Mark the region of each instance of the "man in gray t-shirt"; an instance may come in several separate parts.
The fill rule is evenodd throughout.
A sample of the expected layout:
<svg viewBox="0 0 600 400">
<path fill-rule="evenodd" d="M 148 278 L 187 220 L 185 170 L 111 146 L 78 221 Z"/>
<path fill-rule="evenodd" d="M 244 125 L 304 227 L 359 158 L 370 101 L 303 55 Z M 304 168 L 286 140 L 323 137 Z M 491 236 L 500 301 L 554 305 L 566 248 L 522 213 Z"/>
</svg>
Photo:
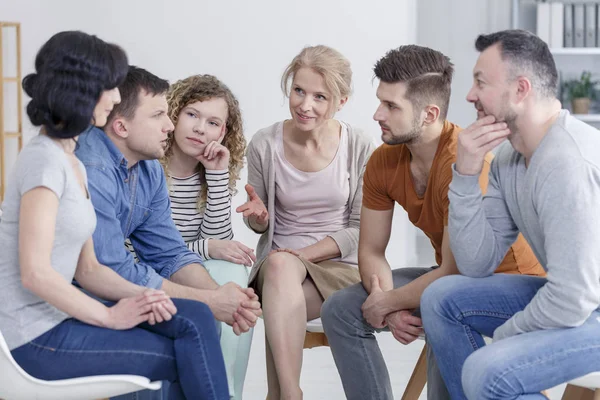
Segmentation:
<svg viewBox="0 0 600 400">
<path fill-rule="evenodd" d="M 600 369 L 600 153 L 600 132 L 570 115 L 555 97 L 558 78 L 553 58 L 546 44 L 530 32 L 512 30 L 479 36 L 475 46 L 481 53 L 474 70 L 474 85 L 466 98 L 477 108 L 478 121 L 459 134 L 456 162 L 450 187 L 449 231 L 451 248 L 462 276 L 445 277 L 434 283 L 423 294 L 421 308 L 425 331 L 437 359 L 439 367 L 453 399 L 488 399 L 543 398 L 541 391 Z M 518 234 L 522 233 L 547 273 L 547 278 L 498 274 L 491 275 Z M 509 142 L 500 147 L 490 169 L 488 191 L 483 198 L 477 181 L 485 154 L 507 138 Z M 486 347 L 482 336 L 493 337 L 493 343 Z"/>
</svg>

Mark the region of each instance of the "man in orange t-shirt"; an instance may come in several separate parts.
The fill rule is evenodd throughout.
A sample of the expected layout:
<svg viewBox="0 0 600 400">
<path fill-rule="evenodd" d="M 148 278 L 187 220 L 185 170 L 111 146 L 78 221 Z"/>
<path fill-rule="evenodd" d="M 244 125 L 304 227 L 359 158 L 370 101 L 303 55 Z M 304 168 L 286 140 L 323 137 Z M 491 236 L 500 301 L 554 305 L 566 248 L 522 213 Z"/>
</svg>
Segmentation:
<svg viewBox="0 0 600 400">
<path fill-rule="evenodd" d="M 418 310 L 421 294 L 430 283 L 442 276 L 459 273 L 451 251 L 447 232 L 449 203 L 448 190 L 452 177 L 452 166 L 456 158 L 458 126 L 446 120 L 449 101 L 453 66 L 448 57 L 437 51 L 424 47 L 409 45 L 388 52 L 376 65 L 374 71 L 380 81 L 377 92 L 380 104 L 374 116 L 381 126 L 383 144 L 372 155 L 365 170 L 358 260 L 362 283 L 337 292 L 324 303 L 321 314 L 325 331 L 348 399 L 393 399 L 388 372 L 373 332 L 384 329 L 389 330 L 397 340 L 404 344 L 414 341 L 422 332 Z M 407 212 L 411 222 L 429 237 L 435 252 L 437 266 L 426 268 L 401 268 L 392 271 L 384 254 L 390 237 L 395 202 L 399 203 Z M 544 271 L 520 234 L 496 272 L 535 275 L 543 275 Z M 428 350 L 428 398 L 438 400 L 450 398 L 432 353 Z M 482 191 L 486 190 L 491 157 L 489 154 L 479 180 Z"/>
</svg>

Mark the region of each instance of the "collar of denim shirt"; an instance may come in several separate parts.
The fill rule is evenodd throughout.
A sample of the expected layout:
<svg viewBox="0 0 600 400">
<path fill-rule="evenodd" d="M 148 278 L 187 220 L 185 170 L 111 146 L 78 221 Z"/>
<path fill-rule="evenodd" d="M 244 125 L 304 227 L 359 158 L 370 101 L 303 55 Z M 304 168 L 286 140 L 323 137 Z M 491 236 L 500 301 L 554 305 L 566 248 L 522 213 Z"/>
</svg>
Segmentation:
<svg viewBox="0 0 600 400">
<path fill-rule="evenodd" d="M 103 130 L 97 127 L 92 127 L 84 136 L 86 137 L 83 139 L 87 141 L 91 148 L 97 149 L 97 145 L 99 144 L 105 147 L 108 152 L 112 161 L 116 167 L 123 167 L 128 168 L 128 162 L 121 151 L 117 147 Z"/>
</svg>

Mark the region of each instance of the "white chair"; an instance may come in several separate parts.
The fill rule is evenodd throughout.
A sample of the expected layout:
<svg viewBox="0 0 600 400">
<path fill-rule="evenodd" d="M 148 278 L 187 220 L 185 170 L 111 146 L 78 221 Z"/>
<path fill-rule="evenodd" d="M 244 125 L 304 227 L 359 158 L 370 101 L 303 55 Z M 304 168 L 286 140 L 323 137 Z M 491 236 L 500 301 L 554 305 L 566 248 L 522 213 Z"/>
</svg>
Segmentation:
<svg viewBox="0 0 600 400">
<path fill-rule="evenodd" d="M 104 375 L 52 381 L 46 381 L 34 378 L 28 374 L 16 363 L 11 354 L 1 332 L 0 333 L 0 399 L 11 400 L 92 400 L 110 397 L 146 389 L 157 390 L 161 388 L 161 382 L 150 382 L 148 378 L 132 375 Z"/>
<path fill-rule="evenodd" d="M 322 324 L 321 318 L 316 318 L 318 319 L 314 319 L 307 322 L 307 326 L 306 331 L 308 332 L 319 333 L 323 333 L 324 331 Z"/>
<path fill-rule="evenodd" d="M 562 400 L 600 400 L 600 372 L 595 372 L 576 379 L 569 382 L 563 395 Z"/>
</svg>

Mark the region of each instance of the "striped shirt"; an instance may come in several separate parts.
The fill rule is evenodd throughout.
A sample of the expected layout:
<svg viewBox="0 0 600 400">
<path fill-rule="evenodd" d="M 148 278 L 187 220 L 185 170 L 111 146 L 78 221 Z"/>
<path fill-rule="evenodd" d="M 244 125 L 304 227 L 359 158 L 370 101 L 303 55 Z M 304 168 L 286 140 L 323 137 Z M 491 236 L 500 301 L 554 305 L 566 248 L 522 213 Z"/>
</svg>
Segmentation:
<svg viewBox="0 0 600 400">
<path fill-rule="evenodd" d="M 205 259 L 210 259 L 208 252 L 208 238 L 214 239 L 229 240 L 233 239 L 233 233 L 231 225 L 231 193 L 228 186 L 229 182 L 229 170 L 207 170 L 204 175 L 208 189 L 206 206 L 204 211 L 200 212 L 197 207 L 198 198 L 202 187 L 202 182 L 199 172 L 187 178 L 170 177 L 169 190 L 171 202 L 172 217 L 188 248 Z"/>
</svg>

